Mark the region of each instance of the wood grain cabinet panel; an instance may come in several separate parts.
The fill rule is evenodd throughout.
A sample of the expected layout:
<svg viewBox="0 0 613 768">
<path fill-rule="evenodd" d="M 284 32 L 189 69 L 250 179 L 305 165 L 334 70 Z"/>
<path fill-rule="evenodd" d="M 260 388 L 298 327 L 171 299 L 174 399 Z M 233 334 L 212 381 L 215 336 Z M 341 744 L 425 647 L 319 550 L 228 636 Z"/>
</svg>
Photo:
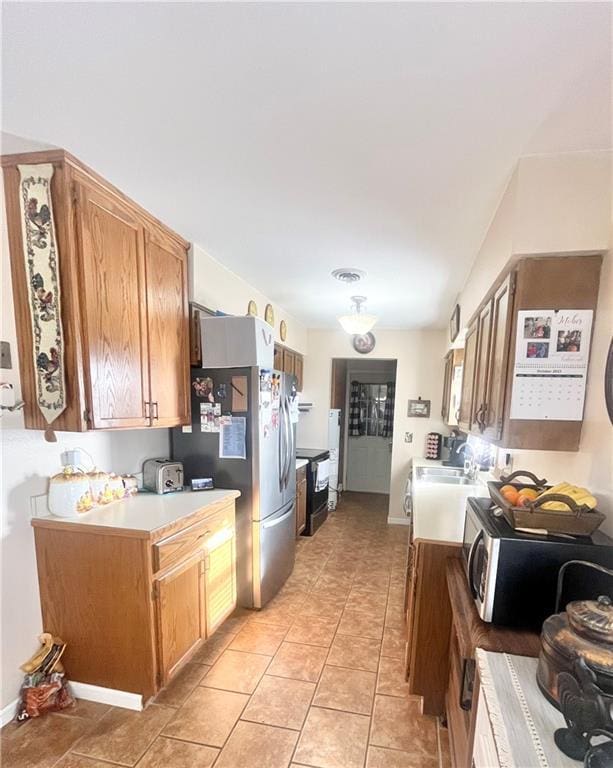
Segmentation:
<svg viewBox="0 0 613 768">
<path fill-rule="evenodd" d="M 294 364 L 294 375 L 296 379 L 296 385 L 297 391 L 301 392 L 303 388 L 304 359 L 302 355 L 298 353 L 295 353 Z"/>
<path fill-rule="evenodd" d="M 3 156 L 7 217 L 19 353 L 19 363 L 25 401 L 24 420 L 27 429 L 45 429 L 47 425 L 36 404 L 36 374 L 32 353 L 33 339 L 29 311 L 29 289 L 25 273 L 19 204 L 19 164 L 52 163 L 54 171 L 51 187 L 61 289 L 61 316 L 65 339 L 64 367 L 68 402 L 65 410 L 51 426 L 56 430 L 69 431 L 147 427 L 168 427 L 189 422 L 189 328 L 186 269 L 189 244 L 110 184 L 62 149 Z"/>
<path fill-rule="evenodd" d="M 217 534 L 210 537 L 206 544 L 205 565 L 205 590 L 206 600 L 205 604 L 207 637 L 214 633 L 223 622 L 233 611 L 236 605 L 237 593 L 235 560 L 236 555 L 235 537 L 231 531 L 224 536 Z"/>
<path fill-rule="evenodd" d="M 296 535 L 299 536 L 306 527 L 307 505 L 307 488 L 306 467 L 302 467 L 297 470 L 296 485 Z"/>
<path fill-rule="evenodd" d="M 481 310 L 477 319 L 477 341 L 474 380 L 472 417 L 470 423 L 470 430 L 476 434 L 484 431 L 483 415 L 486 405 L 490 371 L 490 349 L 493 301 L 489 301 Z"/>
<path fill-rule="evenodd" d="M 497 440 L 501 437 L 503 424 L 505 399 L 505 392 L 507 375 L 512 315 L 511 309 L 512 295 L 515 274 L 511 273 L 495 292 L 492 301 L 491 335 L 487 392 L 482 412 L 483 438 Z"/>
<path fill-rule="evenodd" d="M 464 361 L 464 366 L 459 414 L 459 426 L 463 431 L 468 432 L 473 418 L 473 404 L 474 386 L 476 363 L 477 341 L 477 325 L 474 321 L 469 327 L 465 338 Z"/>
<path fill-rule="evenodd" d="M 149 357 L 149 368 L 151 387 L 151 417 L 156 426 L 172 427 L 187 422 L 189 415 L 189 362 L 187 357 L 188 343 L 187 271 L 187 258 L 184 250 L 171 241 L 159 241 L 147 233 L 145 237 L 145 256 L 147 283 L 147 318 Z"/>
<path fill-rule="evenodd" d="M 165 683 L 172 675 L 175 669 L 206 636 L 205 579 L 205 553 L 201 549 L 192 557 L 155 581 L 155 588 L 161 682 Z"/>
<path fill-rule="evenodd" d="M 149 377 L 147 369 L 146 300 L 143 246 L 143 229 L 137 219 L 103 192 L 78 184 L 76 190 L 78 228 L 81 256 L 83 328 L 86 374 L 90 403 L 90 420 L 93 428 L 129 427 L 148 426 Z"/>
</svg>

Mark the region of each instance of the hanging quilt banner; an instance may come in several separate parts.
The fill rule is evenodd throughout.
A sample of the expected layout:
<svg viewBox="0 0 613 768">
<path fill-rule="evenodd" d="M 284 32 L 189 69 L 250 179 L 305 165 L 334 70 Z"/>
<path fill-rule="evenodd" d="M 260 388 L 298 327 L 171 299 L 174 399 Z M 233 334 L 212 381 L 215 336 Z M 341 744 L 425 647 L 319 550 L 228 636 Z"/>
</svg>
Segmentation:
<svg viewBox="0 0 613 768">
<path fill-rule="evenodd" d="M 59 256 L 56 243 L 51 195 L 51 181 L 54 169 L 51 164 L 19 165 L 20 179 L 20 205 L 23 242 L 29 293 L 29 304 L 33 335 L 33 355 L 34 359 L 37 403 L 49 425 L 66 409 L 65 371 L 64 366 L 64 343 L 60 309 Z"/>
</svg>

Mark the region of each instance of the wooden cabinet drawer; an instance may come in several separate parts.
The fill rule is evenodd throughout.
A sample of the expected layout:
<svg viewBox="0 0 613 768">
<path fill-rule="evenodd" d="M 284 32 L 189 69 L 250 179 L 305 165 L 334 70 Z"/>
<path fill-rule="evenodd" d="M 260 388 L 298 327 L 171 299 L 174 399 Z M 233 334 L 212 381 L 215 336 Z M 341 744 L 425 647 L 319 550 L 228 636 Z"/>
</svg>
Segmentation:
<svg viewBox="0 0 613 768">
<path fill-rule="evenodd" d="M 173 535 L 162 540 L 153 545 L 153 568 L 155 573 L 170 566 L 189 556 L 198 549 L 203 548 L 208 537 L 224 527 L 234 527 L 234 519 L 233 506 L 229 505 L 202 520 L 197 522 Z"/>
</svg>

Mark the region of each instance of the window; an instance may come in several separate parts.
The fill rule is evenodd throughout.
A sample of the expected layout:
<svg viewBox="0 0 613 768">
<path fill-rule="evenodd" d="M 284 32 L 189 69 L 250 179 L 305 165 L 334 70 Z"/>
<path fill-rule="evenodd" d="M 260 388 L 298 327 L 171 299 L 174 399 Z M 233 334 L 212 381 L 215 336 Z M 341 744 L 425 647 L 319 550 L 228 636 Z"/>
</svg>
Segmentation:
<svg viewBox="0 0 613 768">
<path fill-rule="evenodd" d="M 384 436 L 384 420 L 385 406 L 387 395 L 387 384 L 359 384 L 360 433 L 369 436 Z"/>
</svg>

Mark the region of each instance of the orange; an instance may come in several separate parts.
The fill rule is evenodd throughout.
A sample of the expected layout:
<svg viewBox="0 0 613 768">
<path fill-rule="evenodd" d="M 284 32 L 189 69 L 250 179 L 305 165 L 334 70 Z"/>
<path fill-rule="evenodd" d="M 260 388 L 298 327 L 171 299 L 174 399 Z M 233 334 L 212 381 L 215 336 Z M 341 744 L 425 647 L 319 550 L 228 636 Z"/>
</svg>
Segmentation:
<svg viewBox="0 0 613 768">
<path fill-rule="evenodd" d="M 510 485 L 506 485 L 501 487 L 500 491 L 504 498 L 508 501 L 513 505 L 517 504 L 519 494 L 518 490 L 514 486 Z"/>
</svg>

